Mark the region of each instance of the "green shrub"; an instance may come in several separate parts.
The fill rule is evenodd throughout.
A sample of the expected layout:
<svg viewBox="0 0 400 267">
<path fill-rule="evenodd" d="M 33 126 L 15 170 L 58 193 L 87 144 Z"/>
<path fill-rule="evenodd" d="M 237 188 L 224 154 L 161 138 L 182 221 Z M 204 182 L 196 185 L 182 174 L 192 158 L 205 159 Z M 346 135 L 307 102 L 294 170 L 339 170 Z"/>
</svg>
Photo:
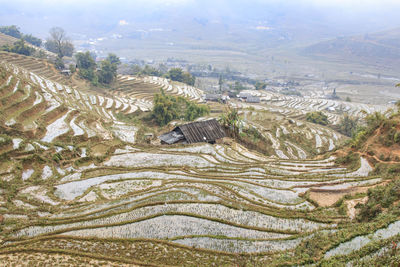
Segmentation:
<svg viewBox="0 0 400 267">
<path fill-rule="evenodd" d="M 381 126 L 383 126 L 383 128 L 393 127 L 397 123 L 393 120 L 386 119 L 384 115 L 378 112 L 374 112 L 376 113 L 366 116 L 365 121 L 366 121 L 366 125 L 362 127 L 358 127 L 357 131 L 353 134 L 352 142 L 351 143 L 352 147 L 356 148 L 360 148 L 361 146 L 374 132 L 377 129 Z M 383 143 L 390 143 L 389 141 L 384 139 L 382 136 L 380 142 Z M 394 134 L 393 137 L 394 139 Z"/>
<path fill-rule="evenodd" d="M 70 64 L 69 66 L 69 70 L 70 70 L 72 74 L 76 72 L 76 65 L 74 64 Z"/>
<path fill-rule="evenodd" d="M 54 63 L 56 68 L 60 70 L 63 70 L 65 68 L 63 60 L 59 57 L 57 57 Z"/>
<path fill-rule="evenodd" d="M 338 125 L 339 127 L 338 131 L 343 134 L 347 136 L 352 137 L 355 133 L 358 127 L 358 118 L 353 117 L 349 116 L 346 112 Z"/>
<path fill-rule="evenodd" d="M 248 137 L 252 138 L 254 140 L 252 141 L 257 141 L 261 139 L 262 139 L 262 134 L 254 127 L 250 126 L 250 127 L 244 130 L 244 131 Z"/>
<path fill-rule="evenodd" d="M 396 164 L 394 165 L 390 165 L 388 168 L 388 173 L 393 174 L 399 174 L 400 172 L 400 164 Z"/>
<path fill-rule="evenodd" d="M 0 146 L 7 145 L 7 144 L 11 144 L 12 140 L 10 136 L 4 134 L 0 134 Z"/>
<path fill-rule="evenodd" d="M 33 54 L 35 50 L 35 49 L 26 45 L 25 46 L 25 41 L 22 39 L 13 44 L 12 46 L 8 45 L 3 45 L 5 46 L 0 47 L 0 50 L 24 55 L 29 56 Z"/>
<path fill-rule="evenodd" d="M 368 189 L 368 199 L 367 203 L 363 204 L 359 204 L 355 207 L 361 208 L 357 218 L 360 221 L 370 221 L 374 219 L 378 215 L 383 212 L 383 210 L 391 207 L 391 205 L 400 199 L 400 179 L 397 179 L 384 186 L 379 186 L 372 188 Z"/>
<path fill-rule="evenodd" d="M 52 157 L 53 161 L 57 162 L 57 163 L 61 161 L 62 160 L 62 156 L 58 153 L 55 153 Z"/>
<path fill-rule="evenodd" d="M 339 208 L 338 209 L 338 213 L 341 215 L 346 215 L 347 213 L 347 206 L 345 200 L 344 202 L 344 198 L 341 198 L 340 200 L 335 203 L 335 207 Z"/>
<path fill-rule="evenodd" d="M 329 245 L 330 243 L 330 239 L 329 235 L 325 233 L 317 232 L 313 237 L 313 238 L 302 241 L 300 245 L 296 247 L 296 249 L 295 253 L 302 256 L 302 259 L 308 261 L 317 258 L 319 258 Z"/>
<path fill-rule="evenodd" d="M 358 154 L 351 151 L 345 156 L 336 158 L 335 163 L 341 165 L 346 165 L 350 167 L 351 168 L 355 168 L 359 165 L 360 161 L 360 158 Z"/>
<path fill-rule="evenodd" d="M 369 134 L 366 129 L 362 128 L 364 129 L 359 129 L 358 131 L 353 137 L 351 144 L 352 147 L 357 148 L 361 147 L 361 145 L 365 142 L 369 135 Z"/>
<path fill-rule="evenodd" d="M 185 113 L 185 120 L 190 121 L 191 121 L 199 117 L 209 114 L 210 110 L 208 106 L 206 105 L 200 105 L 196 104 L 193 102 L 187 102 L 186 105 L 187 105 Z"/>
<path fill-rule="evenodd" d="M 387 125 L 389 129 L 387 133 L 382 136 L 381 135 L 382 140 L 380 140 L 380 143 L 387 147 L 389 147 L 397 143 L 398 144 L 400 144 L 400 132 L 396 130 L 396 125 Z M 384 126 L 386 129 L 385 125 Z"/>
<path fill-rule="evenodd" d="M 242 119 L 240 115 L 239 114 L 238 109 L 228 107 L 226 111 L 220 116 L 220 121 L 225 128 L 229 129 L 233 136 L 237 136 L 241 127 L 242 123 Z"/>
</svg>

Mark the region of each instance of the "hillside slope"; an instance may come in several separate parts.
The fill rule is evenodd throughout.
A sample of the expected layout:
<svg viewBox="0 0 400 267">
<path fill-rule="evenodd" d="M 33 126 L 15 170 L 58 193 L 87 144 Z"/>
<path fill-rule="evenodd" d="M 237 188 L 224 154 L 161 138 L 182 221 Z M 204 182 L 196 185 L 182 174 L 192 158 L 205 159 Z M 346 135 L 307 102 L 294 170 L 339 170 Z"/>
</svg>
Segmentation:
<svg viewBox="0 0 400 267">
<path fill-rule="evenodd" d="M 383 183 L 385 178 L 371 174 L 372 167 L 363 156 L 354 166 L 346 167 L 337 164 L 333 155 L 320 155 L 318 159 L 310 159 L 311 154 L 303 153 L 291 136 L 302 134 L 313 141 L 306 143 L 316 149 L 338 144 L 333 130 L 310 125 L 272 124 L 262 111 L 243 107 L 242 111 L 247 113 L 247 123 L 255 126 L 265 138 L 273 138 L 276 155 L 270 157 L 247 149 L 233 141 L 213 145 L 205 144 L 166 146 L 138 145 L 135 141 L 138 125 L 118 121 L 118 114 L 129 114 L 135 116 L 137 110 L 148 110 L 152 104 L 150 96 L 155 88 L 163 88 L 169 92 L 199 98 L 200 90 L 154 77 L 119 76 L 121 88 L 109 96 L 83 91 L 54 81 L 4 60 L 0 65 L 0 147 L 0 214 L 0 259 L 19 265 L 24 263 L 28 256 L 31 264 L 50 261 L 62 263 L 64 258 L 75 264 L 102 263 L 107 265 L 192 266 L 230 266 L 256 263 L 260 265 L 303 264 L 310 262 L 309 257 L 318 260 L 344 255 L 332 249 L 354 237 L 396 227 L 396 218 L 389 217 L 367 227 L 350 219 L 340 208 L 322 208 L 309 198 L 307 191 L 366 188 Z M 398 231 L 385 236 L 382 242 L 388 242 Z M 282 253 L 289 253 L 291 257 L 281 257 Z M 278 157 L 283 154 L 295 157 Z M 312 244 L 322 244 L 319 248 Z"/>
<path fill-rule="evenodd" d="M 356 150 L 370 158 L 373 163 L 400 163 L 400 114 L 398 113 L 386 118 L 382 117 L 376 114 L 369 117 L 369 124 L 364 130 L 362 130 L 352 143 Z"/>
<path fill-rule="evenodd" d="M 17 41 L 18 41 L 18 39 L 8 35 L 6 35 L 2 33 L 0 33 L 0 46 L 7 45 L 11 45 Z"/>
</svg>

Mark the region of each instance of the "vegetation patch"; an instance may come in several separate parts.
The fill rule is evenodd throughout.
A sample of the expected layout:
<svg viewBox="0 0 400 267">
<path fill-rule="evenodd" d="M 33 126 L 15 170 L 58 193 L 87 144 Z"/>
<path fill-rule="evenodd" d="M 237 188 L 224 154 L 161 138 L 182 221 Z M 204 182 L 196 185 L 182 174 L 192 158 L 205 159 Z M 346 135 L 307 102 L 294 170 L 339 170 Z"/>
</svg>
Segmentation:
<svg viewBox="0 0 400 267">
<path fill-rule="evenodd" d="M 191 121 L 199 117 L 209 114 L 210 110 L 208 106 L 204 105 L 200 105 L 190 101 L 188 99 L 179 96 L 177 97 L 165 94 L 163 89 L 160 94 L 156 94 L 154 97 L 154 105 L 152 115 L 155 121 L 161 126 L 167 125 L 170 121 L 178 119 L 184 120 Z"/>
</svg>

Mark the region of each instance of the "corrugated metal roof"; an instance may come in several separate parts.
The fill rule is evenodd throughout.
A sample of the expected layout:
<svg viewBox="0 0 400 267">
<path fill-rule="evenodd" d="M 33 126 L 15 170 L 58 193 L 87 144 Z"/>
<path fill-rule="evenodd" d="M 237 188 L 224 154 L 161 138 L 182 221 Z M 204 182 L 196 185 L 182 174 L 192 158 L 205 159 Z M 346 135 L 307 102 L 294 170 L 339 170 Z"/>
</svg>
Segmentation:
<svg viewBox="0 0 400 267">
<path fill-rule="evenodd" d="M 209 101 L 215 100 L 213 101 L 217 100 L 219 100 L 223 97 L 222 96 L 221 94 L 206 94 L 205 96 L 205 100 L 211 100 Z"/>
<path fill-rule="evenodd" d="M 217 121 L 216 119 L 211 119 L 211 120 L 195 122 L 179 126 L 174 129 L 180 129 L 188 143 L 205 142 L 215 141 L 216 140 L 225 137 L 225 131 Z"/>
<path fill-rule="evenodd" d="M 249 96 L 251 97 L 247 97 L 246 102 L 253 103 L 258 103 L 260 102 L 260 98 L 257 96 Z"/>
<path fill-rule="evenodd" d="M 177 131 L 172 131 L 164 134 L 160 136 L 159 135 L 159 139 L 168 144 L 172 144 L 177 142 L 185 138 L 183 134 L 179 130 Z"/>
<path fill-rule="evenodd" d="M 252 94 L 244 92 L 240 92 L 238 96 L 240 98 L 247 98 L 252 97 Z"/>
</svg>

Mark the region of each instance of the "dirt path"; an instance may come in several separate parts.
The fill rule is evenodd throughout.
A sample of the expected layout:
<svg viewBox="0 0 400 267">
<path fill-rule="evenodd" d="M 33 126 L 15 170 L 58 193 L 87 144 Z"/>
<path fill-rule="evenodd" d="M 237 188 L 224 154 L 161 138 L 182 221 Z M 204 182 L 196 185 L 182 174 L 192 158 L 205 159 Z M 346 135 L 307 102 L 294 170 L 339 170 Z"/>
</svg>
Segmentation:
<svg viewBox="0 0 400 267">
<path fill-rule="evenodd" d="M 350 200 L 346 201 L 346 203 L 348 210 L 348 214 L 351 220 L 352 218 L 352 220 L 356 217 L 357 213 L 357 210 L 356 212 L 355 206 L 360 203 L 363 204 L 365 204 L 367 202 L 368 198 L 367 196 L 363 198 Z"/>
<path fill-rule="evenodd" d="M 359 152 L 360 155 L 366 157 L 366 158 L 370 157 L 370 158 L 372 157 L 373 158 L 378 162 L 388 164 L 399 164 L 400 162 L 398 161 L 385 161 L 381 160 L 377 157 L 374 155 L 370 155 L 366 153 L 363 153 Z"/>
<path fill-rule="evenodd" d="M 321 190 L 315 191 L 311 191 L 313 190 L 311 187 L 309 197 L 319 205 L 323 207 L 326 207 L 331 206 L 344 196 L 349 194 L 350 195 L 354 195 L 358 193 L 366 193 L 369 189 L 377 186 L 386 184 L 387 182 L 386 180 L 385 182 L 378 184 L 370 186 L 360 187 L 353 187 L 348 189 L 335 191 L 333 190 L 325 191 L 325 192 Z"/>
</svg>

